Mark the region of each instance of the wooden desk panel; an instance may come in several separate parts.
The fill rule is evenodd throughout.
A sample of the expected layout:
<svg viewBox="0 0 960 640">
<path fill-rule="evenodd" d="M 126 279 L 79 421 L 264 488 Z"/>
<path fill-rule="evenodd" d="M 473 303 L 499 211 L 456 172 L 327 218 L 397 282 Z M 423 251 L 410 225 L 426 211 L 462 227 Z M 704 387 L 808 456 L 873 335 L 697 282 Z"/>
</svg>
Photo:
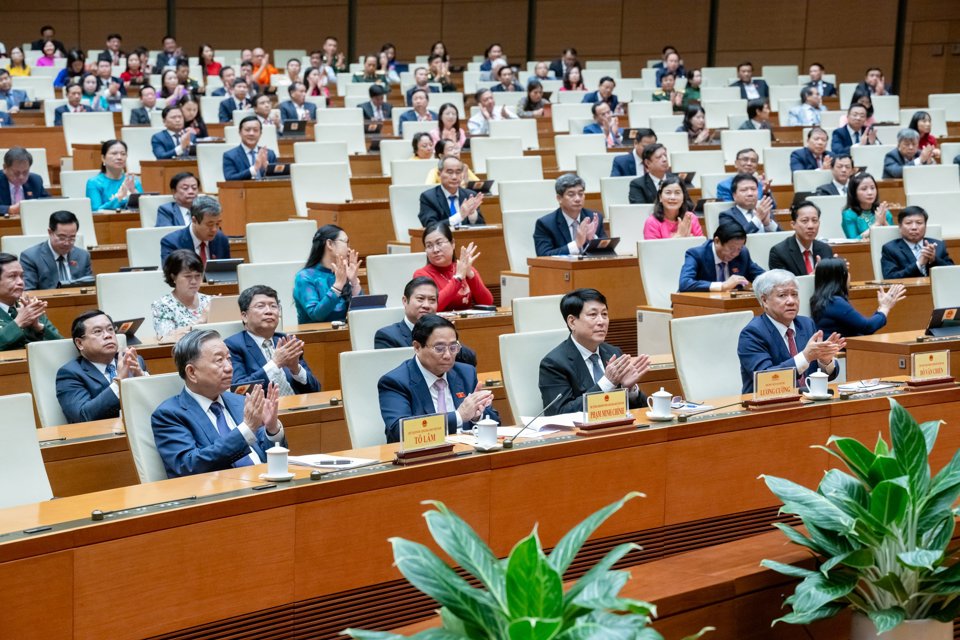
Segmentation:
<svg viewBox="0 0 960 640">
<path fill-rule="evenodd" d="M 475 244 L 480 254 L 475 264 L 482 277 L 484 282 L 488 287 L 500 285 L 500 273 L 504 271 L 510 271 L 503 233 L 502 225 L 490 225 L 477 228 L 466 226 L 453 230 L 455 251 L 459 251 L 471 242 Z M 423 228 L 410 228 L 409 233 L 409 239 L 411 247 L 411 252 L 424 252 L 422 234 Z"/>
<path fill-rule="evenodd" d="M 245 236 L 246 224 L 252 222 L 267 222 L 284 221 L 297 215 L 289 180 L 246 180 L 218 182 L 219 198 L 223 211 L 221 227 L 225 234 L 233 236 Z"/>
<path fill-rule="evenodd" d="M 896 375 L 910 375 L 912 354 L 949 350 L 951 372 L 955 377 L 960 371 L 960 338 L 955 339 L 918 342 L 917 338 L 925 335 L 923 330 L 893 332 L 870 336 L 847 338 L 846 355 L 847 379 L 852 380 L 879 378 Z"/>
<path fill-rule="evenodd" d="M 0 148 L 8 149 L 15 146 L 22 146 L 28 148 L 46 148 L 48 166 L 55 168 L 58 175 L 60 166 L 60 158 L 68 155 L 63 131 L 61 127 L 30 126 L 0 127 Z M 99 161 L 95 168 L 99 169 Z"/>
<path fill-rule="evenodd" d="M 384 199 L 378 200 L 355 200 L 348 203 L 308 203 L 308 218 L 317 221 L 318 227 L 328 224 L 334 224 L 343 228 L 350 240 L 350 246 L 363 257 L 385 254 L 387 250 L 387 244 L 395 241 L 395 234 L 391 216 L 389 200 Z"/>
<path fill-rule="evenodd" d="M 186 159 L 147 160 L 141 161 L 141 182 L 144 192 L 153 192 L 166 195 L 170 193 L 169 183 L 173 176 L 182 172 L 189 172 L 200 179 L 197 158 Z"/>
<path fill-rule="evenodd" d="M 101 144 L 83 143 L 85 144 L 73 144 L 73 170 L 99 170 L 101 166 Z"/>
<path fill-rule="evenodd" d="M 607 258 L 578 259 L 573 256 L 528 258 L 531 296 L 562 294 L 578 288 L 596 288 L 607 296 L 610 319 L 635 319 L 636 306 L 646 304 L 641 280 L 638 259 L 634 256 L 622 256 Z"/>
</svg>

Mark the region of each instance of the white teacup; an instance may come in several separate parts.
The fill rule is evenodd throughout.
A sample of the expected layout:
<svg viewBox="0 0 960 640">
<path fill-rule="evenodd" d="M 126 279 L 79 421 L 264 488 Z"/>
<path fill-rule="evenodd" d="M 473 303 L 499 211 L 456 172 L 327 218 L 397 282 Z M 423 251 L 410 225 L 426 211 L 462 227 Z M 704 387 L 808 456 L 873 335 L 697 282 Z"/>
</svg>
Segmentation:
<svg viewBox="0 0 960 640">
<path fill-rule="evenodd" d="M 824 396 L 828 395 L 828 383 L 829 375 L 821 371 L 818 371 L 808 375 L 804 382 L 810 394 L 814 396 Z"/>
<path fill-rule="evenodd" d="M 672 395 L 661 387 L 660 390 L 648 396 L 647 401 L 648 407 L 652 415 L 656 417 L 666 417 L 671 415 L 671 407 Z"/>
<path fill-rule="evenodd" d="M 288 449 L 283 447 L 277 442 L 273 447 L 267 449 L 267 464 L 268 466 L 267 475 L 272 477 L 283 476 L 289 473 L 288 464 Z"/>
<path fill-rule="evenodd" d="M 474 425 L 472 431 L 477 438 L 477 444 L 483 448 L 489 448 L 497 445 L 497 431 L 498 423 L 489 418 L 485 418 Z"/>
</svg>

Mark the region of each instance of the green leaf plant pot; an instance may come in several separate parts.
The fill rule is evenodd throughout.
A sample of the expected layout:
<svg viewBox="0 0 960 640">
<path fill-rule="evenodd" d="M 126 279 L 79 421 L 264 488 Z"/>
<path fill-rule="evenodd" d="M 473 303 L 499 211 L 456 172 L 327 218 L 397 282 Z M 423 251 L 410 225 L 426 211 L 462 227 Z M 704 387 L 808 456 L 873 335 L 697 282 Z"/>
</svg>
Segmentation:
<svg viewBox="0 0 960 640">
<path fill-rule="evenodd" d="M 953 640 L 953 624 L 949 622 L 942 622 L 935 620 L 905 620 L 895 628 L 882 634 L 878 635 L 874 623 L 866 616 L 856 612 L 852 618 L 850 640 Z"/>
</svg>

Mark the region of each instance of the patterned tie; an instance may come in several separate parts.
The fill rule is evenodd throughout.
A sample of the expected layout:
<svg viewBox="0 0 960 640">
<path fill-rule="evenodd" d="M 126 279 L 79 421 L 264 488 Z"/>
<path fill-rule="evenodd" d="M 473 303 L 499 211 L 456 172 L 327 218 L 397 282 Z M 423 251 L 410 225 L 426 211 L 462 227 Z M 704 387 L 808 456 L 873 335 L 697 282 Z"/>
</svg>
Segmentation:
<svg viewBox="0 0 960 640">
<path fill-rule="evenodd" d="M 442 378 L 438 378 L 433 385 L 437 390 L 438 394 L 437 405 L 437 413 L 445 414 L 447 410 L 446 394 L 445 392 L 447 382 Z"/>
<path fill-rule="evenodd" d="M 58 267 L 59 281 L 61 284 L 68 283 L 71 281 L 69 270 L 68 270 L 64 256 L 60 255 L 57 259 Z"/>
<path fill-rule="evenodd" d="M 226 437 L 231 431 L 225 418 L 223 406 L 219 402 L 215 402 L 210 405 L 210 411 L 215 415 L 216 421 L 216 427 L 221 437 Z M 234 467 L 251 466 L 253 464 L 248 455 L 245 455 L 232 465 Z M 251 425 L 247 425 L 252 429 L 256 428 Z"/>
<path fill-rule="evenodd" d="M 21 202 L 23 198 L 23 190 L 22 185 L 14 185 L 13 187 L 12 200 L 12 204 L 17 204 Z"/>
<path fill-rule="evenodd" d="M 251 173 L 252 177 L 259 177 L 259 171 L 253 169 L 256 163 L 256 150 L 252 150 L 248 152 L 249 160 L 250 158 L 251 169 Z"/>
<path fill-rule="evenodd" d="M 604 375 L 604 370 L 601 363 L 598 352 L 590 355 L 589 359 L 591 363 L 591 371 L 594 382 L 598 384 Z"/>
<path fill-rule="evenodd" d="M 727 279 L 726 276 L 726 262 L 717 263 L 716 268 L 717 272 L 716 279 L 717 282 L 723 282 Z"/>
<path fill-rule="evenodd" d="M 793 328 L 788 328 L 786 332 L 787 343 L 789 352 L 791 357 L 794 357 L 798 355 L 798 351 L 796 343 L 794 337 L 795 332 Z"/>
<path fill-rule="evenodd" d="M 803 252 L 805 263 L 806 268 L 806 272 L 808 275 L 814 272 L 814 265 L 812 260 L 811 251 L 808 249 Z"/>
<path fill-rule="evenodd" d="M 295 395 L 295 391 L 287 380 L 285 373 L 282 369 L 278 368 L 277 373 L 272 380 L 278 387 L 281 396 L 288 396 Z M 268 360 L 272 360 L 275 353 L 272 339 L 267 338 L 263 340 L 262 345 Z"/>
<path fill-rule="evenodd" d="M 208 256 L 207 255 L 206 242 L 202 241 L 199 246 L 199 255 L 201 262 L 204 267 L 207 261 Z"/>
<path fill-rule="evenodd" d="M 451 217 L 457 214 L 457 195 L 452 195 L 448 196 L 450 212 Z"/>
<path fill-rule="evenodd" d="M 919 259 L 921 251 L 921 247 L 919 243 L 913 245 L 913 252 L 915 256 L 915 258 Z"/>
<path fill-rule="evenodd" d="M 114 363 L 110 362 L 106 367 L 105 373 L 109 382 L 112 382 L 116 378 L 117 374 L 117 369 Z"/>
</svg>

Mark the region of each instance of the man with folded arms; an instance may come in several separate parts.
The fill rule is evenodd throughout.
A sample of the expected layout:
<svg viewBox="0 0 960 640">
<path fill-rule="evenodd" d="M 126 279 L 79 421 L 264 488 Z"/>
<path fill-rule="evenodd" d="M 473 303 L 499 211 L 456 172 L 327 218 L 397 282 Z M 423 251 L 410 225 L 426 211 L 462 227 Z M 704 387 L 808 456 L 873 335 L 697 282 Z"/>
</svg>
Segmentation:
<svg viewBox="0 0 960 640">
<path fill-rule="evenodd" d="M 794 368 L 801 381 L 818 370 L 828 374 L 830 380 L 836 379 L 839 371 L 835 355 L 845 347 L 845 340 L 836 332 L 825 338 L 823 332 L 816 329 L 814 321 L 810 318 L 798 315 L 800 299 L 796 276 L 784 270 L 776 269 L 764 273 L 754 281 L 754 291 L 764 313 L 753 318 L 739 335 L 738 352 L 741 367 L 742 393 L 753 393 L 753 373 L 759 371 Z"/>
<path fill-rule="evenodd" d="M 633 408 L 646 407 L 647 402 L 637 383 L 649 369 L 650 357 L 644 354 L 634 357 L 622 353 L 620 349 L 605 342 L 609 324 L 606 298 L 597 289 L 583 288 L 566 293 L 560 303 L 560 311 L 570 331 L 569 337 L 547 354 L 539 365 L 539 386 L 544 407 L 560 394 L 560 400 L 546 411 L 546 415 L 552 415 L 583 411 L 583 394 L 620 388 L 628 390 L 629 406 Z"/>
<path fill-rule="evenodd" d="M 218 333 L 212 330 L 190 331 L 175 344 L 173 351 L 174 360 L 185 387 L 179 394 L 164 401 L 152 414 L 151 423 L 158 452 L 163 462 L 169 478 L 266 463 L 266 452 L 275 442 L 285 446 L 284 429 L 278 418 L 279 389 L 272 382 L 265 393 L 261 385 L 254 386 L 248 395 L 242 396 L 229 392 L 233 370 L 229 351 Z"/>
<path fill-rule="evenodd" d="M 68 423 L 75 423 L 114 418 L 120 415 L 119 385 L 122 379 L 146 375 L 146 365 L 133 347 L 128 347 L 124 352 L 120 353 L 112 318 L 101 310 L 95 309 L 82 314 L 75 319 L 72 326 L 72 337 L 80 355 L 67 363 L 58 370 L 56 377 L 56 392 L 59 403 Z"/>
<path fill-rule="evenodd" d="M 72 282 L 79 280 L 92 280 L 93 276 L 90 253 L 84 249 L 75 246 L 79 225 L 77 217 L 72 212 L 60 210 L 50 214 L 48 226 L 48 239 L 23 251 L 20 256 L 20 262 L 24 271 L 24 289 L 28 291 L 55 289 L 61 286 L 67 286 Z"/>
<path fill-rule="evenodd" d="M 16 256 L 6 253 L 0 253 L 0 351 L 23 349 L 27 343 L 46 340 L 58 340 L 63 338 L 45 315 L 47 303 L 41 299 L 23 296 L 24 289 L 23 270 Z"/>
<path fill-rule="evenodd" d="M 254 285 L 241 292 L 238 302 L 245 330 L 224 340 L 233 362 L 233 384 L 258 384 L 265 387 L 272 382 L 278 387 L 281 396 L 300 394 L 320 391 L 320 384 L 303 359 L 304 342 L 295 336 L 276 331 L 280 318 L 279 296 L 273 288 L 263 285 Z"/>
<path fill-rule="evenodd" d="M 498 422 L 500 417 L 492 405 L 493 393 L 483 389 L 478 381 L 476 369 L 469 365 L 456 362 L 455 357 L 460 348 L 457 330 L 450 321 L 436 315 L 426 315 L 418 320 L 411 331 L 415 356 L 381 377 L 378 383 L 378 389 L 381 415 L 384 421 L 387 442 L 399 442 L 401 438 L 400 421 L 407 418 L 432 414 L 445 414 L 447 431 L 452 434 L 461 428 L 467 429 L 486 416 Z"/>
</svg>

